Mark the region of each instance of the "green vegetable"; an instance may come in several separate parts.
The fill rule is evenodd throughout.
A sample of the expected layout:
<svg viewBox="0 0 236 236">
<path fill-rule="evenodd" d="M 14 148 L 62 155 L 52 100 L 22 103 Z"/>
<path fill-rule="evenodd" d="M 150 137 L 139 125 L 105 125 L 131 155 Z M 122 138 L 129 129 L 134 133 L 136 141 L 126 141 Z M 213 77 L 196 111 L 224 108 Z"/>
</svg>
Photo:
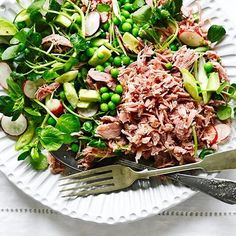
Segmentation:
<svg viewBox="0 0 236 236">
<path fill-rule="evenodd" d="M 170 44 L 170 50 L 173 51 L 177 51 L 178 49 L 177 45 L 175 44 Z"/>
<path fill-rule="evenodd" d="M 207 91 L 211 91 L 215 92 L 219 89 L 220 85 L 220 81 L 219 74 L 215 72 L 212 72 L 209 76 L 207 87 Z"/>
<path fill-rule="evenodd" d="M 62 90 L 59 94 L 60 97 L 62 101 L 65 101 L 66 99 L 65 92 L 63 91 Z"/>
<path fill-rule="evenodd" d="M 128 49 L 129 48 L 132 51 L 136 53 L 139 53 L 139 49 L 138 49 L 140 42 L 131 34 L 127 32 L 125 32 L 122 38 L 124 43 Z"/>
<path fill-rule="evenodd" d="M 101 65 L 105 63 L 110 57 L 111 55 L 111 51 L 104 46 L 100 46 L 102 47 L 99 47 L 95 53 L 88 62 L 89 65 L 94 66 Z M 102 53 L 104 56 L 101 60 L 98 56 L 99 53 Z"/>
<path fill-rule="evenodd" d="M 57 122 L 53 117 L 49 117 L 47 121 L 47 124 L 53 126 L 55 126 Z"/>
<path fill-rule="evenodd" d="M 63 115 L 59 117 L 57 122 L 56 127 L 57 129 L 64 133 L 64 143 L 68 144 L 74 141 L 76 139 L 70 135 L 72 134 L 70 133 L 79 132 L 80 130 L 80 120 L 78 117 L 71 114 L 63 114 Z"/>
<path fill-rule="evenodd" d="M 79 101 L 79 103 L 77 105 L 78 108 L 84 108 L 85 109 L 89 107 L 91 103 L 89 102 Z"/>
<path fill-rule="evenodd" d="M 55 82 L 61 83 L 70 82 L 76 78 L 78 74 L 78 71 L 71 71 L 67 72 L 63 74 L 55 79 Z"/>
<path fill-rule="evenodd" d="M 89 48 L 86 50 L 86 54 L 88 57 L 92 57 L 94 54 L 96 50 L 96 48 Z"/>
<path fill-rule="evenodd" d="M 104 67 L 101 65 L 97 65 L 96 68 L 96 70 L 100 72 L 104 72 Z"/>
<path fill-rule="evenodd" d="M 187 91 L 192 97 L 194 100 L 199 101 L 201 100 L 201 96 L 200 98 L 199 93 L 196 79 L 194 77 L 187 69 L 183 69 L 179 70 L 181 71 L 183 77 L 183 81 L 184 87 Z"/>
<path fill-rule="evenodd" d="M 112 68 L 114 69 L 111 69 L 110 73 L 113 78 L 117 78 L 119 74 L 119 70 L 116 68 Z"/>
<path fill-rule="evenodd" d="M 41 153 L 39 153 L 39 156 L 37 161 L 35 161 L 31 158 L 30 162 L 33 168 L 34 169 L 40 171 L 46 170 L 48 168 L 48 164 L 47 157 Z"/>
<path fill-rule="evenodd" d="M 199 155 L 199 158 L 204 159 L 205 157 L 205 156 L 213 154 L 215 151 L 214 149 L 203 149 Z"/>
<path fill-rule="evenodd" d="M 149 5 L 145 5 L 143 6 L 133 13 L 132 14 L 132 18 L 136 24 L 143 24 L 143 22 L 146 22 L 150 20 L 148 19 L 150 19 L 152 15 L 152 11 L 151 7 L 147 6 Z"/>
<path fill-rule="evenodd" d="M 62 145 L 64 142 L 64 133 L 59 130 L 58 129 L 51 126 L 46 126 L 48 127 L 38 129 L 38 135 L 40 142 L 44 148 L 48 150 L 49 151 L 55 151 L 59 149 Z"/>
<path fill-rule="evenodd" d="M 106 102 L 110 100 L 110 96 L 109 93 L 103 93 L 101 96 L 102 102 Z"/>
<path fill-rule="evenodd" d="M 120 84 L 116 86 L 115 91 L 117 94 L 122 94 L 123 93 L 123 89 L 122 84 L 121 86 Z"/>
<path fill-rule="evenodd" d="M 113 64 L 116 66 L 121 66 L 122 61 L 120 57 L 118 56 L 116 56 L 113 61 Z"/>
<path fill-rule="evenodd" d="M 18 30 L 14 24 L 7 20 L 2 18 L 0 18 L 0 26 L 1 24 L 0 31 L 0 35 L 3 36 L 11 36 L 15 35 Z"/>
<path fill-rule="evenodd" d="M 79 91 L 79 98 L 81 101 L 88 102 L 98 102 L 100 100 L 100 96 L 98 92 L 96 90 L 92 90 L 82 89 Z"/>
<path fill-rule="evenodd" d="M 70 39 L 70 41 L 73 45 L 76 52 L 78 53 L 82 51 L 86 51 L 89 47 L 89 42 L 83 37 L 78 34 L 72 34 L 69 39 Z"/>
<path fill-rule="evenodd" d="M 25 146 L 31 142 L 34 136 L 35 132 L 35 127 L 36 129 L 34 121 L 30 120 L 28 122 L 28 126 L 25 132 L 20 136 L 15 145 L 15 148 L 17 151 L 22 149 Z"/>
<path fill-rule="evenodd" d="M 173 66 L 174 65 L 170 62 L 169 62 L 165 64 L 165 66 L 167 70 L 171 70 Z"/>
<path fill-rule="evenodd" d="M 130 63 L 130 57 L 128 56 L 123 56 L 122 59 L 122 63 L 125 65 L 129 65 Z"/>
<path fill-rule="evenodd" d="M 135 37 L 137 37 L 139 33 L 139 29 L 137 28 L 133 28 L 132 31 L 132 35 Z"/>
<path fill-rule="evenodd" d="M 112 111 L 116 109 L 116 104 L 114 102 L 110 101 L 108 103 L 108 108 L 111 112 Z"/>
<path fill-rule="evenodd" d="M 106 112 L 109 110 L 108 105 L 106 103 L 102 103 L 100 106 L 101 111 Z"/>
<path fill-rule="evenodd" d="M 41 117 L 41 113 L 36 109 L 34 109 L 30 107 L 25 107 L 24 110 L 25 112 L 32 116 L 37 117 Z"/>
<path fill-rule="evenodd" d="M 100 90 L 101 95 L 103 93 L 109 92 L 108 91 L 110 90 L 106 87 L 101 87 Z"/>
<path fill-rule="evenodd" d="M 210 62 L 208 62 L 204 64 L 204 68 L 207 74 L 208 73 L 209 73 L 213 71 L 214 67 L 212 63 Z"/>
<path fill-rule="evenodd" d="M 130 3 L 125 3 L 123 7 L 125 10 L 130 12 L 131 10 L 132 12 L 133 5 Z"/>
<path fill-rule="evenodd" d="M 76 108 L 79 101 L 79 99 L 77 93 L 73 84 L 68 82 L 67 82 L 63 84 L 65 95 L 68 101 L 74 109 L 75 108 Z"/>
<path fill-rule="evenodd" d="M 228 105 L 224 105 L 226 106 L 220 106 L 217 110 L 217 117 L 221 120 L 223 121 L 228 119 L 231 118 L 232 112 L 232 108 Z"/>
<path fill-rule="evenodd" d="M 121 98 L 119 94 L 113 94 L 111 97 L 111 101 L 116 104 L 119 104 L 121 100 Z"/>
<path fill-rule="evenodd" d="M 110 27 L 110 25 L 107 21 L 104 25 L 103 23 L 103 26 L 102 26 L 105 31 L 108 31 Z"/>
<path fill-rule="evenodd" d="M 105 4 L 98 4 L 96 8 L 98 12 L 108 12 L 112 9 L 111 8 L 109 5 Z"/>
<path fill-rule="evenodd" d="M 3 53 L 1 58 L 3 59 L 1 60 L 7 60 L 12 59 L 16 57 L 19 50 L 20 45 L 15 45 L 8 47 Z"/>
<path fill-rule="evenodd" d="M 92 132 L 93 130 L 93 123 L 91 121 L 88 121 L 84 122 L 84 123 L 82 127 L 83 130 L 87 132 Z"/>
<path fill-rule="evenodd" d="M 132 25 L 130 23 L 126 22 L 122 24 L 122 29 L 124 32 L 128 32 L 131 31 L 132 27 Z"/>
<path fill-rule="evenodd" d="M 126 10 L 123 9 L 121 12 L 121 16 L 122 14 L 125 18 L 129 18 L 130 17 L 130 13 Z"/>
<path fill-rule="evenodd" d="M 76 153 L 77 153 L 79 149 L 79 145 L 75 143 L 74 142 L 71 146 L 71 150 Z"/>
<path fill-rule="evenodd" d="M 132 5 L 132 10 L 134 11 L 138 9 L 144 5 L 145 5 L 145 1 L 143 0 L 135 0 Z"/>
<path fill-rule="evenodd" d="M 207 36 L 208 40 L 210 40 L 212 43 L 221 41 L 224 37 L 226 35 L 226 31 L 223 26 L 219 25 L 213 25 L 209 28 Z"/>
<path fill-rule="evenodd" d="M 116 17 L 113 18 L 113 22 L 115 25 L 119 25 L 120 24 L 120 20 Z"/>
<path fill-rule="evenodd" d="M 19 23 L 25 23 L 24 26 L 24 28 L 26 24 L 28 27 L 31 23 L 30 16 L 27 12 L 27 9 L 24 9 L 18 13 L 15 18 L 14 21 L 17 25 L 17 27 Z"/>
<path fill-rule="evenodd" d="M 56 17 L 54 21 L 61 26 L 66 28 L 70 27 L 73 21 L 72 19 L 68 14 L 64 13 L 62 15 L 62 13 L 60 14 Z"/>
</svg>

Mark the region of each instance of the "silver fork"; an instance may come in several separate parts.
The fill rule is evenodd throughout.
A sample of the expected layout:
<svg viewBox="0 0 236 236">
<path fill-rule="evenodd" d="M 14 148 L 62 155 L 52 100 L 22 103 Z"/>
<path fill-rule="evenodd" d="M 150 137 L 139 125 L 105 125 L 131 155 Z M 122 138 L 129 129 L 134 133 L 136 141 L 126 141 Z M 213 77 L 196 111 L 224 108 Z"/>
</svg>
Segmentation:
<svg viewBox="0 0 236 236">
<path fill-rule="evenodd" d="M 133 184 L 134 181 L 138 179 L 147 179 L 151 177 L 190 170 L 202 169 L 208 172 L 212 172 L 236 168 L 236 150 L 232 150 L 230 151 L 213 154 L 208 156 L 203 160 L 199 162 L 186 165 L 154 170 L 148 171 L 137 172 L 132 170 L 131 168 L 119 165 L 113 165 L 99 168 L 79 173 L 66 177 L 65 177 L 60 180 L 70 180 L 60 185 L 65 187 L 60 191 L 62 192 L 69 193 L 62 197 L 75 197 L 91 195 L 110 192 L 127 188 L 128 187 Z M 235 187 L 236 190 L 236 183 L 233 182 Z"/>
</svg>

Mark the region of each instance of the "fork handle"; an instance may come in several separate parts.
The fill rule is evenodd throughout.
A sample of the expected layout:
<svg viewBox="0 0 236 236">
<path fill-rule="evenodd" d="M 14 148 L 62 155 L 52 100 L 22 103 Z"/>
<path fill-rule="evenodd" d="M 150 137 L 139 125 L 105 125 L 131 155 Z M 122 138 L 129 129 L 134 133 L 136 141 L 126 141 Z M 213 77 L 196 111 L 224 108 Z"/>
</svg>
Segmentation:
<svg viewBox="0 0 236 236">
<path fill-rule="evenodd" d="M 205 178 L 182 174 L 181 175 L 177 174 L 170 177 L 184 184 L 192 187 L 195 189 L 205 193 L 217 199 L 229 204 L 236 204 L 236 182 L 228 180 L 213 178 Z"/>
</svg>

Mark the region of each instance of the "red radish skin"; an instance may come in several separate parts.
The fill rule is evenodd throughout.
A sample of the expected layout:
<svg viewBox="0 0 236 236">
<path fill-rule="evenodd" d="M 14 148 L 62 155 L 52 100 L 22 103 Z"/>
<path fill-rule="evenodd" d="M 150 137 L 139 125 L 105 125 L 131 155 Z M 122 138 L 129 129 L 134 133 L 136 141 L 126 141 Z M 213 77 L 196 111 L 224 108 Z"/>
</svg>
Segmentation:
<svg viewBox="0 0 236 236">
<path fill-rule="evenodd" d="M 7 63 L 3 62 L 0 62 L 0 84 L 4 89 L 8 89 L 7 80 L 9 78 L 12 71 L 10 67 Z"/>
<path fill-rule="evenodd" d="M 206 45 L 206 41 L 204 39 L 200 34 L 195 31 L 189 31 L 183 30 L 179 32 L 179 37 L 180 41 L 187 45 L 191 47 L 197 47 L 201 46 Z"/>
<path fill-rule="evenodd" d="M 97 32 L 100 26 L 100 14 L 98 12 L 94 11 L 92 12 L 90 12 L 86 18 L 85 25 L 85 32 L 86 36 L 91 36 Z"/>
<path fill-rule="evenodd" d="M 26 80 L 23 84 L 23 89 L 25 96 L 31 99 L 34 99 L 35 98 L 35 94 L 38 88 L 36 84 L 34 84 L 36 83 L 30 80 Z"/>
<path fill-rule="evenodd" d="M 10 117 L 3 115 L 1 119 L 1 126 L 4 132 L 9 135 L 12 136 L 19 136 L 24 133 L 27 128 L 27 119 L 21 114 L 17 120 L 16 121 L 12 121 L 12 117 Z"/>
<path fill-rule="evenodd" d="M 215 126 L 209 126 L 205 132 L 205 139 L 209 144 L 211 146 L 215 144 L 216 144 L 216 143 L 218 139 L 218 134 L 216 129 Z"/>
<path fill-rule="evenodd" d="M 102 23 L 106 23 L 108 20 L 108 13 L 104 12 L 100 13 L 101 24 Z"/>
<path fill-rule="evenodd" d="M 225 124 L 217 124 L 215 127 L 216 130 L 218 134 L 218 137 L 216 141 L 218 143 L 222 143 L 226 141 L 227 141 L 228 137 L 229 138 L 231 131 L 231 130 L 230 126 L 229 126 Z"/>
<path fill-rule="evenodd" d="M 46 106 L 54 115 L 58 116 L 62 114 L 64 110 L 64 107 L 61 101 L 57 99 L 51 99 L 46 102 Z"/>
</svg>

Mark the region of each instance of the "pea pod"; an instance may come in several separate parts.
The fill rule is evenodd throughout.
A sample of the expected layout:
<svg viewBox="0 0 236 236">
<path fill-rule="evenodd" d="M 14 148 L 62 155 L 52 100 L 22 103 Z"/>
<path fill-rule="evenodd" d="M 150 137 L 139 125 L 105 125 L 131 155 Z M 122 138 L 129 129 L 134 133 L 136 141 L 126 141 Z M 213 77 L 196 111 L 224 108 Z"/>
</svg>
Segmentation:
<svg viewBox="0 0 236 236">
<path fill-rule="evenodd" d="M 15 148 L 17 150 L 19 150 L 23 148 L 23 147 L 31 142 L 35 133 L 35 125 L 33 121 L 31 120 L 30 119 L 28 123 L 28 127 L 27 129 L 19 138 L 16 143 Z"/>
</svg>

